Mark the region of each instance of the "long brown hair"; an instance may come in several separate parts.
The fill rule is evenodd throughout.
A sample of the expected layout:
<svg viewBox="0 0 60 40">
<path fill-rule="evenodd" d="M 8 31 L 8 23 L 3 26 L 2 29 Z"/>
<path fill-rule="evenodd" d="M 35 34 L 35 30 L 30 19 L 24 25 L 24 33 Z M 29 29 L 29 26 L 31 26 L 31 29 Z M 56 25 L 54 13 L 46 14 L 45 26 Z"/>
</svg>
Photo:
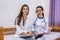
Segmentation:
<svg viewBox="0 0 60 40">
<path fill-rule="evenodd" d="M 29 7 L 27 4 L 24 4 L 21 8 L 21 10 L 18 16 L 17 17 L 18 21 L 17 19 L 17 23 L 16 24 L 16 20 L 15 18 L 15 23 L 13 24 L 17 25 L 15 24 L 20 25 L 23 15 L 23 11 L 22 11 L 25 6 L 28 8 L 28 11 L 27 16 L 29 12 Z M 23 25 L 24 27 L 24 22 Z M 24 20 L 23 19 L 23 21 L 24 21 Z"/>
</svg>

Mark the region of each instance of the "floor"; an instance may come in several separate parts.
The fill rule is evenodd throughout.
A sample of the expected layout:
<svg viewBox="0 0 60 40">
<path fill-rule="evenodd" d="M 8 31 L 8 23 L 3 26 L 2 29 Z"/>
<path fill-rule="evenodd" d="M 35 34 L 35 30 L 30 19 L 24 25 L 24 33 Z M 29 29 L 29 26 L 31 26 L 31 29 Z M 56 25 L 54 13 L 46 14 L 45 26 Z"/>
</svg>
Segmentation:
<svg viewBox="0 0 60 40">
<path fill-rule="evenodd" d="M 45 39 L 46 40 L 55 40 L 56 38 L 60 38 L 60 33 L 56 32 L 51 32 L 50 34 L 44 35 Z M 4 38 L 4 40 L 19 40 L 13 36 L 15 35 L 5 35 Z"/>
</svg>

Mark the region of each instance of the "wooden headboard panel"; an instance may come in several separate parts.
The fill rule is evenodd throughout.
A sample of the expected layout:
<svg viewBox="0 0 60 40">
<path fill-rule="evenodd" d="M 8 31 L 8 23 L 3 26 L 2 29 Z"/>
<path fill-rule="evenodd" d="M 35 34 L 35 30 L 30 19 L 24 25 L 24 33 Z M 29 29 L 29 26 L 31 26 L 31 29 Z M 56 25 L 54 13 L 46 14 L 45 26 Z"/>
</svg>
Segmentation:
<svg viewBox="0 0 60 40">
<path fill-rule="evenodd" d="M 53 29 L 51 30 L 54 31 L 60 32 L 60 26 L 48 26 Z"/>
<path fill-rule="evenodd" d="M 4 28 L 4 34 L 6 35 L 11 34 L 15 34 L 16 30 L 16 28 L 14 27 L 12 28 Z"/>
<path fill-rule="evenodd" d="M 15 34 L 16 30 L 16 28 L 14 27 L 12 28 L 4 28 L 4 33 L 5 35 L 10 34 Z M 58 26 L 49 26 L 53 32 L 55 31 L 60 32 L 60 27 Z"/>
</svg>

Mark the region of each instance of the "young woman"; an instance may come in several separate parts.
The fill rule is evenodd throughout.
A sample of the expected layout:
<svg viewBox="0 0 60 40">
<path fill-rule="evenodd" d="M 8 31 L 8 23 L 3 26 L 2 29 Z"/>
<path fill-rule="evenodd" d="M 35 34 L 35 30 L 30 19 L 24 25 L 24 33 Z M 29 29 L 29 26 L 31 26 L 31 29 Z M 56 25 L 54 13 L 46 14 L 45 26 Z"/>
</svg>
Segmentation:
<svg viewBox="0 0 60 40">
<path fill-rule="evenodd" d="M 44 10 L 42 6 L 38 6 L 36 7 L 36 14 L 37 14 L 37 18 L 35 20 L 33 25 L 34 25 L 34 29 L 36 30 L 33 32 L 35 34 L 35 39 L 37 39 L 38 40 L 38 38 L 41 38 L 44 34 L 48 32 L 48 19 L 46 17 L 44 17 Z M 40 40 L 40 39 L 39 40 Z"/>
<path fill-rule="evenodd" d="M 16 18 L 15 22 L 16 28 L 16 32 L 15 37 L 19 37 L 20 39 L 18 40 L 33 40 L 32 37 L 32 32 L 30 31 L 32 31 L 30 27 L 30 23 L 28 17 L 27 18 L 29 11 L 29 6 L 26 4 L 24 4 L 21 9 L 21 10 L 19 14 Z"/>
</svg>

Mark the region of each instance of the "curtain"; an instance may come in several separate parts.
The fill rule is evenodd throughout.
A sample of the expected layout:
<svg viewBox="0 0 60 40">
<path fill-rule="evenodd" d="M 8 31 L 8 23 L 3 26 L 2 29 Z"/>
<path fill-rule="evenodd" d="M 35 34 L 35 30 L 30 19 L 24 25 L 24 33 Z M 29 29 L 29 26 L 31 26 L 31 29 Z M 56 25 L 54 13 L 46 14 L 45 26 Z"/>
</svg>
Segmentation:
<svg viewBox="0 0 60 40">
<path fill-rule="evenodd" d="M 60 26 L 60 17 L 59 19 L 60 15 L 60 0 L 50 0 L 50 9 L 49 20 L 49 25 L 58 26 Z"/>
</svg>

